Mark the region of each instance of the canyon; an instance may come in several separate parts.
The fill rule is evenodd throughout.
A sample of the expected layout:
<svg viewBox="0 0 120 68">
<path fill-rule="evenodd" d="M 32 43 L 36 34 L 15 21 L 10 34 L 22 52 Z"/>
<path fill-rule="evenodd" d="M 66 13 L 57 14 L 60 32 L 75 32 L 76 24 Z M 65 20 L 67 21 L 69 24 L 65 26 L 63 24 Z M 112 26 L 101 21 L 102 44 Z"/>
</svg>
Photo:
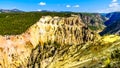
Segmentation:
<svg viewBox="0 0 120 68">
<path fill-rule="evenodd" d="M 116 35 L 110 35 L 101 37 L 98 33 L 90 29 L 88 25 L 83 21 L 86 21 L 87 17 L 84 18 L 85 20 L 82 19 L 81 16 L 77 15 L 72 15 L 69 17 L 65 17 L 53 16 L 55 17 L 49 16 L 42 16 L 39 21 L 28 28 L 24 33 L 17 35 L 8 35 L 0 36 L 0 67 L 3 68 L 70 68 L 89 67 L 120 67 L 119 64 L 119 60 L 120 54 L 119 56 L 120 51 L 119 49 L 120 45 L 119 40 L 120 42 L 120 37 Z M 93 25 L 97 26 L 98 22 L 95 23 L 95 25 L 92 21 L 91 25 L 93 23 Z M 105 27 L 101 24 L 103 27 L 102 29 Z M 87 20 L 90 21 L 90 20 L 91 19 Z M 117 55 L 118 57 L 115 56 Z"/>
</svg>

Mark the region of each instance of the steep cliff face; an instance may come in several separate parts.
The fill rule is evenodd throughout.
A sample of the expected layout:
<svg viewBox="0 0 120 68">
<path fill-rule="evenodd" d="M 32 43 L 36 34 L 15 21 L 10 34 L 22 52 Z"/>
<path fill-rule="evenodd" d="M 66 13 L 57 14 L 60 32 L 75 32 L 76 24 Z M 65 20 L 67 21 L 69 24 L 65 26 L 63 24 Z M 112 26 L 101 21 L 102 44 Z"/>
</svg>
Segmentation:
<svg viewBox="0 0 120 68">
<path fill-rule="evenodd" d="M 119 68 L 120 66 L 120 44 L 119 40 L 120 42 L 120 38 L 119 36 L 109 35 L 111 36 L 106 36 L 102 38 L 90 43 L 84 44 L 84 46 L 79 45 L 69 46 L 65 46 L 64 48 L 58 49 L 52 59 L 52 56 L 51 58 L 48 58 L 53 60 L 49 60 L 47 59 L 43 61 L 41 61 L 45 63 L 46 61 L 46 66 L 47 64 L 46 68 L 57 68 L 55 67 L 62 68 L 117 68 L 115 67 Z M 36 64 L 37 66 L 37 61 Z"/>
<path fill-rule="evenodd" d="M 30 68 L 32 67 L 36 68 L 36 66 L 45 68 L 44 67 L 48 66 L 49 63 L 53 60 L 55 55 L 56 55 L 58 51 L 61 56 L 66 51 L 61 52 L 63 48 L 63 50 L 68 50 L 70 46 L 78 45 L 81 47 L 82 45 L 80 44 L 84 44 L 87 42 L 94 41 L 94 40 L 99 38 L 99 36 L 90 30 L 88 28 L 84 23 L 82 23 L 81 19 L 79 16 L 73 15 L 75 16 L 67 17 L 68 18 L 63 17 L 59 17 L 43 16 L 37 23 L 32 26 L 24 33 L 20 35 L 2 36 L 0 38 L 0 66 L 3 68 L 10 68 L 23 67 L 21 68 L 30 67 Z"/>
<path fill-rule="evenodd" d="M 109 20 L 105 21 L 105 25 L 108 26 L 114 23 L 114 22 L 118 22 L 116 21 L 120 19 L 120 12 L 111 12 L 113 13 L 109 13 L 104 16 L 108 18 L 108 19 Z"/>
<path fill-rule="evenodd" d="M 120 19 L 115 22 L 106 27 L 101 33 L 100 31 L 100 35 L 112 34 L 116 34 L 120 35 Z"/>
<path fill-rule="evenodd" d="M 108 26 L 101 32 L 100 33 L 101 35 L 110 34 L 119 34 L 120 36 L 120 12 L 115 12 L 107 14 L 109 17 L 109 19 L 105 22 L 105 26 L 106 25 Z"/>
<path fill-rule="evenodd" d="M 98 31 L 98 32 L 104 29 L 105 27 L 104 22 L 107 20 L 103 15 L 95 13 L 81 13 L 80 16 L 82 20 L 90 29 L 94 31 Z"/>
<path fill-rule="evenodd" d="M 80 16 L 75 16 L 66 18 L 60 17 L 52 17 L 54 18 L 50 17 L 41 18 L 39 22 L 42 22 L 37 24 L 40 26 L 40 31 L 41 37 L 40 37 L 43 42 L 48 42 L 48 41 L 53 43 L 55 40 L 58 44 L 59 43 L 62 45 L 69 44 L 73 45 L 71 44 L 76 44 L 74 45 L 84 43 L 89 41 L 94 40 L 94 35 L 95 37 L 94 33 L 89 30 L 87 26 L 83 23 L 82 22 L 80 18 L 78 17 Z"/>
</svg>

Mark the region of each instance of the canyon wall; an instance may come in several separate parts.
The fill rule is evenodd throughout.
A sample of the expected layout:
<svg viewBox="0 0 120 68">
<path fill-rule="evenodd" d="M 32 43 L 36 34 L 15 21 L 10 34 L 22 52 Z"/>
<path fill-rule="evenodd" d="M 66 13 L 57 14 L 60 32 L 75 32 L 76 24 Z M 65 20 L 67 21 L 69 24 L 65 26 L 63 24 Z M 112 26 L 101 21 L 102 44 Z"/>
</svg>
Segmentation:
<svg viewBox="0 0 120 68">
<path fill-rule="evenodd" d="M 30 27 L 27 31 L 20 35 L 10 35 L 0 36 L 0 66 L 3 68 L 15 68 L 19 67 L 24 68 L 28 67 L 31 68 L 32 67 L 36 68 L 36 64 L 37 62 L 37 67 L 43 67 L 43 68 L 45 67 L 52 61 L 53 57 L 56 53 L 56 51 L 58 51 L 62 49 L 60 48 L 64 49 L 64 48 L 68 50 L 70 45 L 71 46 L 77 45 L 82 46 L 81 44 L 85 44 L 87 42 L 93 41 L 94 43 L 94 40 L 99 38 L 99 35 L 98 35 L 90 30 L 82 21 L 80 17 L 76 15 L 74 15 L 70 17 L 59 17 L 43 16 L 37 23 Z M 45 62 L 45 60 L 49 60 L 49 62 Z M 38 59 L 40 60 L 37 60 Z M 42 63 L 42 66 L 41 65 Z"/>
</svg>

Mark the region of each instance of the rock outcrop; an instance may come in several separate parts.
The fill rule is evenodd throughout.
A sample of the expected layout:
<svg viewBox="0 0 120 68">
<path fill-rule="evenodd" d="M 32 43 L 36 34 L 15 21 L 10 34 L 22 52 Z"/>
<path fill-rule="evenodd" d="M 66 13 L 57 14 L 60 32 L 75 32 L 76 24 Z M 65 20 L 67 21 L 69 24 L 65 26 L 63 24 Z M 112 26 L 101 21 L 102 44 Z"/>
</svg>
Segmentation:
<svg viewBox="0 0 120 68">
<path fill-rule="evenodd" d="M 43 68 L 48 66 L 49 63 L 53 61 L 54 57 L 57 54 L 63 55 L 63 54 L 67 49 L 68 51 L 71 46 L 73 47 L 79 45 L 79 47 L 83 46 L 80 44 L 84 44 L 87 42 L 93 41 L 96 39 L 98 39 L 98 35 L 93 32 L 83 23 L 82 22 L 80 17 L 75 15 L 74 16 L 68 17 L 67 18 L 63 17 L 59 17 L 43 16 L 37 23 L 32 26 L 24 33 L 20 35 L 2 36 L 0 36 L 0 66 L 3 68 L 18 68 L 16 67 L 25 68 L 27 67 L 32 68 L 37 68 L 41 67 Z M 62 51 L 64 52 L 61 52 Z"/>
<path fill-rule="evenodd" d="M 84 24 L 85 23 L 91 30 L 99 32 L 100 31 L 104 29 L 105 27 L 104 23 L 106 20 L 107 19 L 103 16 L 99 14 L 95 13 L 80 13 L 80 16 Z"/>
<path fill-rule="evenodd" d="M 107 35 L 111 34 L 115 34 L 120 35 L 120 20 L 117 20 L 117 21 L 108 26 L 101 32 L 100 31 L 100 35 L 106 35 L 109 34 Z"/>
</svg>

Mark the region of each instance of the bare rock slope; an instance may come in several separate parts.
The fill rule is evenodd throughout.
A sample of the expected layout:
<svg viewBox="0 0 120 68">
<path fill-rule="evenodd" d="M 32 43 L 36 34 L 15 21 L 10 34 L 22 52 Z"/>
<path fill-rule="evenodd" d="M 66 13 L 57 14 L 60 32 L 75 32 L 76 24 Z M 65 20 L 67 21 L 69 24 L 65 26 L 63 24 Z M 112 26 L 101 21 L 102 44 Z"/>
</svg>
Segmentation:
<svg viewBox="0 0 120 68">
<path fill-rule="evenodd" d="M 24 33 L 20 35 L 1 36 L 0 37 L 0 66 L 3 68 L 10 68 L 23 67 L 21 68 L 30 67 L 30 68 L 32 67 L 36 68 L 36 64 L 37 62 L 38 64 L 37 66 L 40 66 L 41 68 L 41 64 L 44 63 L 43 65 L 46 66 L 44 62 L 46 61 L 42 59 L 44 59 L 49 60 L 50 58 L 47 57 L 51 57 L 51 58 L 52 61 L 54 54 L 55 56 L 56 50 L 59 50 L 59 48 L 64 48 L 65 45 L 70 45 L 68 46 L 75 45 L 79 45 L 84 44 L 89 41 L 94 41 L 95 37 L 96 38 L 98 37 L 94 34 L 96 33 L 91 32 L 85 24 L 83 24 L 80 18 L 81 17 L 74 15 L 76 16 L 66 17 L 68 18 L 63 17 L 59 17 L 43 16 L 37 23 L 32 26 Z M 38 51 L 34 53 L 34 51 L 37 47 Z M 40 59 L 39 61 L 36 59 Z M 47 62 L 50 63 L 50 62 L 51 61 Z M 66 46 L 65 49 L 67 48 Z M 40 61 L 41 59 L 41 63 Z M 33 54 L 35 55 L 32 55 Z"/>
</svg>

